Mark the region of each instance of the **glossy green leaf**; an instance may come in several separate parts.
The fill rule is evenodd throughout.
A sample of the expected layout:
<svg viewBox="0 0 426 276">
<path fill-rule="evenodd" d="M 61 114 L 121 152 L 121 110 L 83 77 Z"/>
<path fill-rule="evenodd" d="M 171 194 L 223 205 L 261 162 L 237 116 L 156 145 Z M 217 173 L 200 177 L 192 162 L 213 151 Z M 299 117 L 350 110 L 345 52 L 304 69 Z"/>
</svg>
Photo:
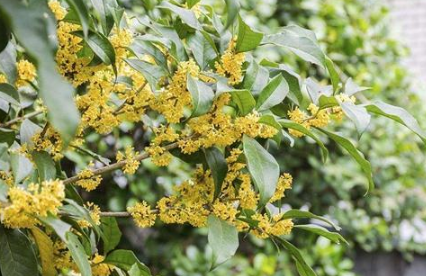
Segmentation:
<svg viewBox="0 0 426 276">
<path fill-rule="evenodd" d="M 279 242 L 288 252 L 295 260 L 297 265 L 297 269 L 300 275 L 303 276 L 316 276 L 316 274 L 314 270 L 307 264 L 301 252 L 294 245 L 287 241 L 281 238 L 277 237 L 276 238 Z"/>
<path fill-rule="evenodd" d="M 319 216 L 307 211 L 292 209 L 293 210 L 286 211 L 283 215 L 281 219 L 292 219 L 297 218 L 295 219 L 305 218 L 314 219 L 322 221 L 328 224 L 338 231 L 342 230 L 341 229 L 338 225 L 334 224 L 332 221 L 325 218 L 321 216 Z"/>
<path fill-rule="evenodd" d="M 325 228 L 318 225 L 310 224 L 306 225 L 295 225 L 294 228 L 295 228 L 311 232 L 324 237 L 338 244 L 341 242 L 348 244 L 348 242 L 338 233 L 329 231 L 329 230 Z"/>
<path fill-rule="evenodd" d="M 187 80 L 187 88 L 191 95 L 193 108 L 191 117 L 196 117 L 204 114 L 208 112 L 211 108 L 213 101 L 215 95 L 211 87 L 199 80 L 194 79 L 191 75 L 188 75 Z"/>
<path fill-rule="evenodd" d="M 131 45 L 130 48 L 135 54 L 137 56 L 142 59 L 143 55 L 150 55 L 155 60 L 158 65 L 165 67 L 167 66 L 167 63 L 166 58 L 159 48 L 157 48 L 153 42 L 148 40 L 145 40 L 142 38 L 139 39 L 135 39 Z"/>
<path fill-rule="evenodd" d="M 282 119 L 278 121 L 284 128 L 288 128 L 293 129 L 302 133 L 308 136 L 314 140 L 320 147 L 323 160 L 323 162 L 326 162 L 328 155 L 328 151 L 327 149 L 321 140 L 309 130 L 307 129 L 303 126 L 299 124 L 289 120 Z"/>
<path fill-rule="evenodd" d="M 368 191 L 374 188 L 374 182 L 372 176 L 372 170 L 370 162 L 366 160 L 361 152 L 357 150 L 357 148 L 347 139 L 334 133 L 327 131 L 323 129 L 319 129 L 320 131 L 324 133 L 338 144 L 348 151 L 348 152 L 357 162 L 361 167 L 362 170 L 367 178 L 369 183 L 367 189 L 367 193 L 369 192 Z"/>
<path fill-rule="evenodd" d="M 12 41 L 9 41 L 7 46 L 6 47 L 3 51 L 0 51 L 0 71 L 4 73 L 7 77 L 9 83 L 15 83 L 17 75 L 16 60 L 16 55 L 17 55 L 15 47 Z"/>
<path fill-rule="evenodd" d="M 235 45 L 236 52 L 245 52 L 253 50 L 258 47 L 263 37 L 263 33 L 258 32 L 254 31 L 243 21 L 241 17 L 238 17 L 239 21 L 238 34 L 237 38 L 236 47 Z"/>
<path fill-rule="evenodd" d="M 162 68 L 156 65 L 154 65 L 145 61 L 140 60 L 136 59 L 125 59 L 126 62 L 134 69 L 141 73 L 145 78 L 148 82 L 152 88 L 153 91 L 155 91 L 158 83 L 162 77 L 164 77 L 166 74 Z"/>
<path fill-rule="evenodd" d="M 71 254 L 72 258 L 78 267 L 82 276 L 91 276 L 92 274 L 91 267 L 87 256 L 83 246 L 78 238 L 78 236 L 71 232 L 67 232 L 65 235 L 66 239 L 66 244 Z"/>
<path fill-rule="evenodd" d="M 238 15 L 240 8 L 239 0 L 225 0 L 226 8 L 227 19 L 226 23 L 225 28 L 226 29 L 232 25 L 236 19 Z"/>
<path fill-rule="evenodd" d="M 68 224 L 57 218 L 52 215 L 48 215 L 50 216 L 44 217 L 39 219 L 43 224 L 53 229 L 56 234 L 63 242 L 67 242 L 66 233 L 70 232 L 71 227 L 72 226 Z"/>
<path fill-rule="evenodd" d="M 200 30 L 201 28 L 200 23 L 199 23 L 197 18 L 192 10 L 183 8 L 180 7 L 170 3 L 171 2 L 162 2 L 160 7 L 158 8 L 164 8 L 168 9 L 174 13 L 181 18 L 182 21 L 189 26 L 194 29 Z"/>
<path fill-rule="evenodd" d="M 226 160 L 223 153 L 216 147 L 213 147 L 205 149 L 205 155 L 207 163 L 209 167 L 215 184 L 214 196 L 215 200 L 219 195 L 222 189 L 222 185 L 225 178 L 227 174 L 228 168 Z"/>
<path fill-rule="evenodd" d="M 263 38 L 262 44 L 272 44 L 285 47 L 304 60 L 315 64 L 323 68 L 326 68 L 325 56 L 318 44 L 317 44 L 314 33 L 308 30 L 295 26 L 289 26 L 281 29 L 279 33 L 275 34 L 267 35 Z"/>
<path fill-rule="evenodd" d="M 134 264 L 136 264 L 139 270 L 139 272 L 144 273 L 140 275 L 149 276 L 151 275 L 149 268 L 139 261 L 133 252 L 129 250 L 125 250 L 119 249 L 120 250 L 115 250 L 108 254 L 104 261 L 104 263 L 110 264 L 118 267 L 126 271 L 130 270 Z"/>
<path fill-rule="evenodd" d="M 85 40 L 87 44 L 92 50 L 95 54 L 95 55 L 101 59 L 104 64 L 108 65 L 112 65 L 115 71 L 115 65 L 116 59 L 115 52 L 114 48 L 108 38 L 103 35 L 99 33 L 90 32 L 86 40 Z"/>
<path fill-rule="evenodd" d="M 65 0 L 78 17 L 79 21 L 80 24 L 85 37 L 87 37 L 89 32 L 89 23 L 90 17 L 88 8 L 86 5 L 85 0 Z"/>
<path fill-rule="evenodd" d="M 33 160 L 37 169 L 40 181 L 57 179 L 56 178 L 56 168 L 55 163 L 50 155 L 50 154 L 45 151 L 33 151 L 32 154 Z"/>
<path fill-rule="evenodd" d="M 11 35 L 11 31 L 6 20 L 0 17 L 0 52 L 2 52 L 7 46 L 9 42 Z"/>
<path fill-rule="evenodd" d="M 94 10 L 93 8 L 93 13 L 97 15 L 98 15 L 98 19 L 100 22 L 103 32 L 103 34 L 107 36 L 110 32 L 114 25 L 114 14 L 113 16 L 114 9 L 118 8 L 117 2 L 114 0 L 91 0 Z"/>
<path fill-rule="evenodd" d="M 222 220 L 212 215 L 208 216 L 208 245 L 212 248 L 213 252 L 213 261 L 212 268 L 214 268 L 228 260 L 235 254 L 239 246 L 238 233 L 237 229 L 233 226 Z"/>
<path fill-rule="evenodd" d="M 0 143 L 8 143 L 6 144 L 11 145 L 14 143 L 15 139 L 15 131 L 10 129 L 0 128 Z"/>
<path fill-rule="evenodd" d="M 269 72 L 265 67 L 261 66 L 256 62 L 253 60 L 250 64 L 244 77 L 243 83 L 243 87 L 248 90 L 255 96 L 259 95 L 264 88 L 268 83 L 269 79 Z"/>
<path fill-rule="evenodd" d="M 9 103 L 19 107 L 20 106 L 19 99 L 19 95 L 16 89 L 12 86 L 6 83 L 0 83 L 0 99 L 1 99 Z"/>
<path fill-rule="evenodd" d="M 421 129 L 416 119 L 409 113 L 403 108 L 384 103 L 384 102 L 379 101 L 374 103 L 366 105 L 367 110 L 371 113 L 383 116 L 391 119 L 405 126 L 411 130 L 416 134 L 422 139 L 425 144 L 426 142 L 426 135 L 425 130 Z"/>
<path fill-rule="evenodd" d="M 188 44 L 193 54 L 196 61 L 203 71 L 208 65 L 210 61 L 214 60 L 217 56 L 217 49 L 215 49 L 214 43 L 208 33 L 203 33 L 198 31 L 193 35 L 188 38 Z M 210 39 L 211 41 L 207 40 Z"/>
<path fill-rule="evenodd" d="M 266 204 L 273 195 L 275 191 L 279 176 L 280 171 L 279 166 L 275 158 L 254 139 L 244 135 L 243 140 L 243 148 L 245 157 L 246 157 L 248 169 L 253 180 L 255 185 L 259 191 L 260 197 L 260 204 L 262 205 Z"/>
<path fill-rule="evenodd" d="M 103 249 L 104 251 L 104 255 L 114 249 L 119 243 L 122 235 L 117 223 L 116 219 L 112 217 L 102 217 L 101 222 L 101 229 L 105 236 Z"/>
<path fill-rule="evenodd" d="M 355 124 L 357 131 L 359 135 L 362 135 L 369 125 L 371 119 L 371 115 L 367 112 L 366 108 L 358 105 L 356 105 L 350 102 L 344 102 L 340 104 L 340 105 L 343 111 L 348 118 Z"/>
<path fill-rule="evenodd" d="M 249 90 L 241 89 L 243 90 L 236 90 L 226 91 L 229 92 L 231 96 L 232 102 L 236 104 L 238 108 L 241 115 L 244 116 L 251 112 L 255 106 L 256 102 Z"/>
<path fill-rule="evenodd" d="M 269 109 L 274 106 L 281 103 L 287 95 L 289 91 L 289 87 L 286 81 L 283 76 L 279 74 L 270 81 L 262 91 L 258 97 L 256 107 L 259 111 L 263 111 Z"/>
<path fill-rule="evenodd" d="M 340 81 L 340 77 L 333 62 L 329 57 L 325 56 L 325 65 L 329 74 L 330 78 L 333 88 L 333 92 L 336 93 L 339 88 Z"/>
<path fill-rule="evenodd" d="M 0 223 L 0 270 L 2 275 L 13 276 L 34 275 L 38 275 L 37 259 L 27 236 L 19 229 L 10 229 L 4 228 Z"/>
</svg>

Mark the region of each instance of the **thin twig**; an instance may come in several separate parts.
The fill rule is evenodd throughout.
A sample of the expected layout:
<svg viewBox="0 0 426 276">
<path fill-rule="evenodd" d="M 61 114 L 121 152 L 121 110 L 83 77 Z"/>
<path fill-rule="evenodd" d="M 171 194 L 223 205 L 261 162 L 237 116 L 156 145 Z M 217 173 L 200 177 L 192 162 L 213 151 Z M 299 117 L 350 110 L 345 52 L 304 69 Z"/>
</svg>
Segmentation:
<svg viewBox="0 0 426 276">
<path fill-rule="evenodd" d="M 99 175 L 122 168 L 126 165 L 126 160 L 122 160 L 122 161 L 117 162 L 110 165 L 99 168 L 92 171 L 94 176 Z M 63 182 L 65 185 L 77 182 L 80 179 L 78 175 L 76 175 L 63 180 Z M 145 152 L 141 153 L 142 154 L 137 155 L 135 159 L 139 161 L 146 159 L 150 157 L 149 153 Z M 171 144 L 164 146 L 164 150 L 167 151 L 178 147 L 178 143 L 176 142 Z"/>
<path fill-rule="evenodd" d="M 122 217 L 124 218 L 129 217 L 132 215 L 128 212 L 123 211 L 119 212 L 105 211 L 106 212 L 101 212 L 98 214 L 102 217 Z M 57 213 L 61 216 L 65 215 L 69 215 L 69 213 L 63 211 L 61 211 Z"/>
<path fill-rule="evenodd" d="M 41 110 L 37 110 L 33 112 L 32 112 L 20 117 L 17 117 L 3 124 L 0 124 L 1 127 L 7 127 L 16 123 L 22 120 L 28 119 L 36 116 L 44 112 Z"/>
</svg>

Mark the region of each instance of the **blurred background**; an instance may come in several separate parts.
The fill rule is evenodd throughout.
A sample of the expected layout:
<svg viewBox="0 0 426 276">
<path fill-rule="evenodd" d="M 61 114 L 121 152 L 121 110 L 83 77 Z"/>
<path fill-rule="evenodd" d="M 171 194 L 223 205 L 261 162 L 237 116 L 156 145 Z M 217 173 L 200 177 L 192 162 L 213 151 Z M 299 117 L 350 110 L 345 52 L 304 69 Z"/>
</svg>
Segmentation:
<svg viewBox="0 0 426 276">
<path fill-rule="evenodd" d="M 294 230 L 289 239 L 303 249 L 306 257 L 319 276 L 417 276 L 426 275 L 426 165 L 425 149 L 420 140 L 402 127 L 387 120 L 376 118 L 361 139 L 360 148 L 373 165 L 376 189 L 364 197 L 366 180 L 355 162 L 333 144 L 328 144 L 331 159 L 323 166 L 316 146 L 309 139 L 298 139 L 288 145 L 284 151 L 273 153 L 278 156 L 282 172 L 290 172 L 294 178 L 293 189 L 287 192 L 285 203 L 294 208 L 303 208 L 336 221 L 342 228 L 342 235 L 351 243 L 347 245 L 333 244 L 324 239 Z M 372 88 L 363 94 L 368 98 L 373 96 L 392 104 L 407 108 L 426 128 L 424 96 L 426 65 L 426 0 L 240 0 L 246 22 L 256 29 L 271 33 L 288 24 L 293 23 L 313 30 L 325 50 L 338 66 L 343 79 L 352 78 L 360 85 Z M 179 225 L 158 225 L 151 229 L 137 229 L 129 219 L 118 220 L 124 233 L 120 247 L 135 250 L 154 273 L 161 275 L 195 276 L 208 275 L 268 276 L 297 275 L 287 252 L 278 252 L 273 243 L 249 236 L 243 237 L 238 255 L 212 272 L 208 272 L 211 254 L 207 245 L 206 230 Z M 106 210 L 121 211 L 134 201 L 145 200 L 153 204 L 162 195 L 170 193 L 173 186 L 188 178 L 190 170 L 185 163 L 175 158 L 169 168 L 157 168 L 146 159 L 137 174 L 128 177 L 118 172 L 106 178 L 100 189 L 85 196 Z M 123 124 L 118 131 L 105 138 L 94 135 L 88 138 L 94 147 L 102 149 L 101 155 L 114 158 L 115 152 L 136 141 L 135 149 L 142 150 L 150 135 L 149 131 L 142 131 L 141 125 Z M 284 61 L 302 75 L 324 79 L 323 72 L 282 50 L 271 47 L 258 52 L 256 57 Z M 145 6 L 155 4 L 156 0 L 121 0 L 121 4 L 134 13 L 142 13 Z M 357 137 L 352 124 L 335 126 L 356 141 Z M 87 158 L 70 152 L 68 158 L 84 166 Z M 224 8 L 223 0 L 203 0 L 202 3 L 212 3 L 219 11 Z"/>
</svg>

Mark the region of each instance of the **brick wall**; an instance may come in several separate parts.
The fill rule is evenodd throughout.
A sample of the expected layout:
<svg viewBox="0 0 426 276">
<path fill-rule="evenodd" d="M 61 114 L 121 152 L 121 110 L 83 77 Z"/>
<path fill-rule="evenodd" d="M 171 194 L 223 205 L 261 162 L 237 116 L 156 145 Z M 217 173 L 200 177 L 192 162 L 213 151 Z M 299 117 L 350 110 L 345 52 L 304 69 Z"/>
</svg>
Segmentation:
<svg viewBox="0 0 426 276">
<path fill-rule="evenodd" d="M 407 58 L 406 63 L 415 76 L 420 79 L 423 84 L 426 83 L 426 0 L 387 0 L 390 6 L 392 22 L 398 35 L 402 40 L 410 49 L 410 57 Z"/>
</svg>

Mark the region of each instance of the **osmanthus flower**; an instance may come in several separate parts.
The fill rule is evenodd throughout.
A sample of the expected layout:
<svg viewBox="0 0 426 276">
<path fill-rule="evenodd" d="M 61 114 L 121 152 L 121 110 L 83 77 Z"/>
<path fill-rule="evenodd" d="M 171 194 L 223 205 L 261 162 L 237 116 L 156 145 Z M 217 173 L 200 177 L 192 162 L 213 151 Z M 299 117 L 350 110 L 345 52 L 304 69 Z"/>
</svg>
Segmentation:
<svg viewBox="0 0 426 276">
<path fill-rule="evenodd" d="M 77 175 L 79 180 L 75 182 L 77 183 L 75 184 L 83 188 L 87 191 L 89 192 L 96 189 L 100 184 L 103 178 L 99 175 L 94 175 L 93 171 L 94 163 L 90 161 L 86 168 L 80 171 Z"/>
<path fill-rule="evenodd" d="M 36 76 L 36 69 L 34 65 L 35 64 L 33 64 L 27 60 L 23 59 L 23 60 L 18 61 L 16 65 L 17 69 L 17 75 L 16 86 L 19 87 L 27 85 L 35 80 Z"/>
<path fill-rule="evenodd" d="M 137 160 L 136 157 L 138 154 L 138 152 L 134 152 L 133 147 L 129 146 L 127 147 L 126 147 L 124 155 L 122 152 L 118 152 L 116 158 L 118 162 L 123 161 L 125 162 L 125 165 L 123 171 L 124 172 L 128 174 L 134 174 L 137 170 L 141 162 Z"/>
<path fill-rule="evenodd" d="M 144 201 L 140 203 L 137 203 L 133 206 L 127 208 L 127 210 L 131 215 L 137 226 L 144 228 L 153 226 L 155 222 L 157 216 L 156 215 L 148 204 Z"/>
</svg>

